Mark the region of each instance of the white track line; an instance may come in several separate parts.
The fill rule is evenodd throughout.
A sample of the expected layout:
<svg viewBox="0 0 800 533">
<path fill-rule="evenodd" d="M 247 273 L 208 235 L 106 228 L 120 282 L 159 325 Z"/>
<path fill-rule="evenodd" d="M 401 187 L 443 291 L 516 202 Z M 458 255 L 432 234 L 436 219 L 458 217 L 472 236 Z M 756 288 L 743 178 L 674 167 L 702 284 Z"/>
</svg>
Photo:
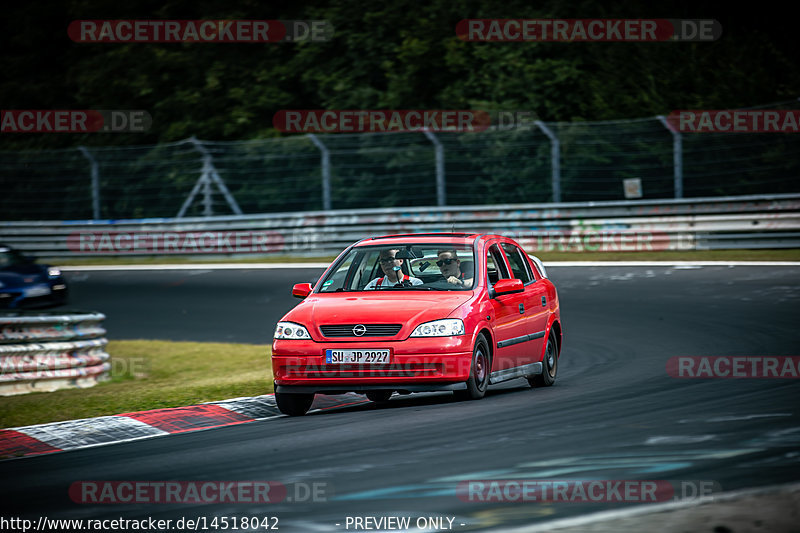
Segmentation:
<svg viewBox="0 0 800 533">
<path fill-rule="evenodd" d="M 598 512 L 571 518 L 560 519 L 513 529 L 501 529 L 508 533 L 547 533 L 559 529 L 579 527 L 600 522 L 630 517 L 646 515 L 659 512 L 684 509 L 695 507 L 705 504 L 735 500 L 742 497 L 759 495 L 777 491 L 783 491 L 792 492 L 800 489 L 800 482 L 759 488 L 743 489 L 695 499 L 646 505 L 641 505 L 625 509 Z"/>
<path fill-rule="evenodd" d="M 660 267 L 677 266 L 800 266 L 800 262 L 788 261 L 558 261 L 554 262 L 546 262 L 544 267 L 597 267 L 610 266 L 619 267 L 642 266 Z"/>
<path fill-rule="evenodd" d="M 257 270 L 280 269 L 298 269 L 302 268 L 317 269 L 326 269 L 330 263 L 214 263 L 206 264 L 198 263 L 196 264 L 159 264 L 121 265 L 98 265 L 68 266 L 58 267 L 63 271 L 87 272 L 92 271 L 153 271 L 182 270 Z M 800 262 L 781 261 L 635 261 L 563 261 L 545 263 L 545 267 L 659 267 L 682 266 L 791 266 L 795 267 L 800 266 Z"/>
</svg>

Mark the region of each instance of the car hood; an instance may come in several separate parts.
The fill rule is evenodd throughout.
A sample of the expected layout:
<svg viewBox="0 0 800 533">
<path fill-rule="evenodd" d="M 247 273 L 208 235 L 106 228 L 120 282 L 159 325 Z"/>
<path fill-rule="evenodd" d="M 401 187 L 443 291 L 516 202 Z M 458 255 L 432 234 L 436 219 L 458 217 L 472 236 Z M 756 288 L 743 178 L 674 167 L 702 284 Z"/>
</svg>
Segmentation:
<svg viewBox="0 0 800 533">
<path fill-rule="evenodd" d="M 283 320 L 299 323 L 308 327 L 312 337 L 318 337 L 318 330 L 315 326 L 339 324 L 403 324 L 400 335 L 410 334 L 411 329 L 424 322 L 446 318 L 458 307 L 468 301 L 473 295 L 473 291 L 447 291 L 425 292 L 403 291 L 368 291 L 359 293 L 344 293 L 312 294 L 287 314 Z"/>
<path fill-rule="evenodd" d="M 43 281 L 40 272 L 22 274 L 8 271 L 0 270 L 0 287 L 5 288 L 11 288 L 24 286 L 33 283 L 38 283 Z"/>
</svg>

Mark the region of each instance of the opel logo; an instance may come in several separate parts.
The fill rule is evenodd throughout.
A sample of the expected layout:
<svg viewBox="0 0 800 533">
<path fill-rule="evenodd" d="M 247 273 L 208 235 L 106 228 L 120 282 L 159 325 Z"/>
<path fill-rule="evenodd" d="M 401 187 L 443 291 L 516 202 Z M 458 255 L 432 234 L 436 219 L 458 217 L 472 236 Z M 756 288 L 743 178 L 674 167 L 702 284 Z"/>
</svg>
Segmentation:
<svg viewBox="0 0 800 533">
<path fill-rule="evenodd" d="M 352 331 L 355 336 L 362 336 L 366 333 L 367 329 L 363 324 L 358 324 L 353 327 Z"/>
</svg>

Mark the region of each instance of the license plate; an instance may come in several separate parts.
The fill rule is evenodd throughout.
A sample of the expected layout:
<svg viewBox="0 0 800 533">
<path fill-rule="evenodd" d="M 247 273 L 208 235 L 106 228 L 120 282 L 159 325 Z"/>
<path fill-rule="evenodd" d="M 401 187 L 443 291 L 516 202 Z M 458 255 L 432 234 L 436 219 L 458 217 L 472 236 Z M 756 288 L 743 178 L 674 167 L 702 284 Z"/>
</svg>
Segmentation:
<svg viewBox="0 0 800 533">
<path fill-rule="evenodd" d="M 390 350 L 386 349 L 341 350 L 328 349 L 326 352 L 326 364 L 384 364 L 390 362 Z"/>
<path fill-rule="evenodd" d="M 35 297 L 48 295 L 51 293 L 51 289 L 47 286 L 33 286 L 25 290 L 25 297 Z"/>
</svg>

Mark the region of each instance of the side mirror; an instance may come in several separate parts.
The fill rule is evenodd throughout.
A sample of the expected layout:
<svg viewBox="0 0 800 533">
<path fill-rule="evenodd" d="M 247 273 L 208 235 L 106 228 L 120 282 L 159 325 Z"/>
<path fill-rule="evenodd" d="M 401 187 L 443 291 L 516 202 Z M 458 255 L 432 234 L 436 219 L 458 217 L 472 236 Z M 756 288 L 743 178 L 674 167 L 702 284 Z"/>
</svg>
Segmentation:
<svg viewBox="0 0 800 533">
<path fill-rule="evenodd" d="M 495 284 L 493 288 L 495 296 L 499 296 L 505 294 L 509 294 L 523 292 L 524 288 L 522 281 L 518 279 L 501 279 Z"/>
<path fill-rule="evenodd" d="M 292 291 L 292 295 L 297 298 L 303 299 L 307 297 L 312 291 L 312 287 L 310 283 L 299 283 L 294 285 Z"/>
</svg>

